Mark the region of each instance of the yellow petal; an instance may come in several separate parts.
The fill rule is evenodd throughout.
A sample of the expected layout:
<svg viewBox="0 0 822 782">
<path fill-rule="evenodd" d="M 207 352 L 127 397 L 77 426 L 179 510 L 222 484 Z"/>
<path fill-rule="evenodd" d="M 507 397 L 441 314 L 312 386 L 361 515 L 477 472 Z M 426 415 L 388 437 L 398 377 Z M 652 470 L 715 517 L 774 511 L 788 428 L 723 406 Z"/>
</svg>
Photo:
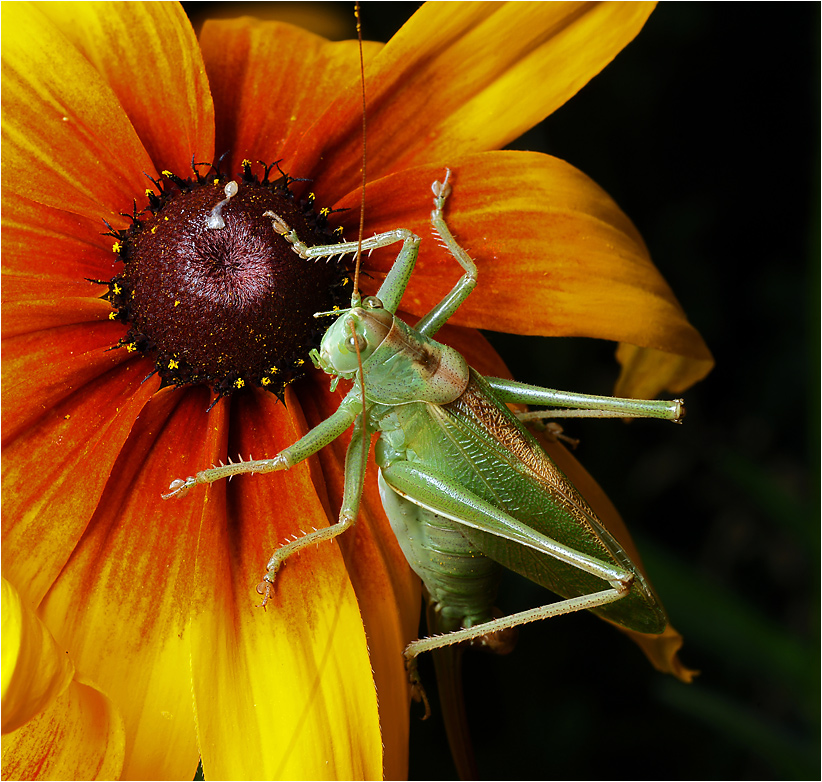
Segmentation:
<svg viewBox="0 0 822 782">
<path fill-rule="evenodd" d="M 355 590 L 366 631 L 374 676 L 379 698 L 380 723 L 384 747 L 384 778 L 389 779 L 404 779 L 408 773 L 409 704 L 410 698 L 409 682 L 402 653 L 407 644 L 418 637 L 421 602 L 421 582 L 409 567 L 383 510 L 372 460 L 367 469 L 364 490 L 355 532 L 341 537 L 339 541 L 348 573 Z M 331 497 L 341 497 L 344 483 L 344 461 L 349 439 L 341 436 L 318 454 L 322 469 L 322 477 Z M 324 375 L 314 379 L 313 392 L 303 396 L 301 403 L 309 424 L 316 425 L 333 413 L 339 403 L 339 396 L 327 393 L 327 379 Z"/>
<path fill-rule="evenodd" d="M 57 645 L 52 635 L 30 607 L 24 604 L 16 589 L 3 577 L 2 584 L 2 732 L 7 733 L 16 730 L 37 714 L 49 706 L 66 688 L 74 675 L 74 667 L 69 657 Z"/>
<path fill-rule="evenodd" d="M 198 733 L 206 778 L 279 778 L 336 779 L 379 778 L 382 773 L 382 754 L 376 696 L 364 631 L 355 596 L 336 542 L 320 543 L 287 560 L 279 572 L 273 596 L 265 610 L 257 607 L 261 598 L 255 592 L 271 553 L 287 538 L 337 518 L 315 488 L 316 462 L 312 459 L 284 473 L 239 478 L 229 486 L 215 485 L 209 504 L 227 502 L 228 527 L 203 521 L 191 583 L 193 607 L 190 632 Z M 262 393 L 234 399 L 231 453 L 269 455 L 294 442 L 308 429 L 304 421 L 298 424 L 299 399 L 288 392 L 286 409 L 272 396 Z"/>
<path fill-rule="evenodd" d="M 152 161 L 107 81 L 56 25 L 45 16 L 40 5 L 20 2 L 4 6 L 2 15 L 3 159 L 2 181 L 4 189 L 50 206 L 99 219 L 127 208 L 134 196 L 144 191 L 146 180 L 143 172 L 156 175 Z"/>
<path fill-rule="evenodd" d="M 121 778 L 125 743 L 125 735 L 122 722 L 111 700 L 96 688 L 75 679 L 54 703 L 17 731 L 2 737 L 2 771 L 4 779 L 85 780 L 108 780 Z"/>
<path fill-rule="evenodd" d="M 369 176 L 376 177 L 435 160 L 447 161 L 455 155 L 500 148 L 553 112 L 595 76 L 639 32 L 654 6 L 650 3 L 459 2 L 424 4 L 391 40 L 366 70 Z M 311 177 L 318 194 L 342 195 L 355 187 L 359 176 L 361 115 L 355 83 L 332 107 L 305 140 L 298 159 L 320 162 L 313 171 L 300 171 L 300 176 Z"/>
</svg>

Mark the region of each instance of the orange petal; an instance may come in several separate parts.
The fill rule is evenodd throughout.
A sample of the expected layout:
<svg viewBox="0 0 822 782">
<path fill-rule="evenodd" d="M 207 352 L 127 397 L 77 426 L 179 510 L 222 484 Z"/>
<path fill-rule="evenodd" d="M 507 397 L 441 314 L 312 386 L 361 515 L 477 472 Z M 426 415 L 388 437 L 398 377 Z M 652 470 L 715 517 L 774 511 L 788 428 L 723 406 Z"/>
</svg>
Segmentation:
<svg viewBox="0 0 822 782">
<path fill-rule="evenodd" d="M 457 239 L 478 264 L 479 285 L 454 316 L 455 324 L 519 333 L 555 336 L 586 336 L 625 342 L 672 353 L 703 370 L 711 356 L 700 336 L 688 322 L 675 297 L 651 261 L 641 237 L 624 213 L 593 181 L 565 162 L 535 152 L 493 152 L 452 159 L 453 193 L 446 206 L 446 219 Z M 367 231 L 381 231 L 399 227 L 409 228 L 423 237 L 417 267 L 401 306 L 421 316 L 448 292 L 462 272 L 456 261 L 429 237 L 430 183 L 444 176 L 444 166 L 419 166 L 371 183 L 367 189 Z M 388 248 L 368 259 L 368 268 L 384 274 L 395 257 Z M 340 202 L 339 207 L 354 207 L 358 199 L 353 193 Z"/>
<path fill-rule="evenodd" d="M 50 705 L 66 688 L 74 675 L 74 666 L 69 658 L 59 648 L 52 635 L 30 607 L 22 601 L 17 591 L 10 582 L 2 578 L 2 730 L 4 734 L 16 730 Z"/>
<path fill-rule="evenodd" d="M 204 491 L 197 501 L 163 501 L 160 496 L 173 478 L 187 475 L 225 454 L 225 422 L 221 408 L 204 413 L 210 396 L 204 387 L 183 392 L 171 389 L 158 392 L 141 410 L 127 442 L 121 447 L 104 492 L 84 534 L 41 606 L 41 614 L 56 637 L 70 652 L 79 670 L 90 677 L 113 699 L 123 717 L 127 737 L 124 777 L 189 779 L 196 769 L 199 755 L 196 739 L 191 688 L 191 655 L 188 621 L 194 585 L 196 550 L 201 523 L 219 527 L 225 523 L 218 503 L 209 502 L 210 492 Z M 78 482 L 72 492 L 78 503 L 84 486 Z M 207 583 L 214 588 L 213 575 L 208 574 Z"/>
<path fill-rule="evenodd" d="M 318 466 L 312 459 L 284 473 L 239 477 L 228 486 L 215 484 L 209 503 L 226 504 L 228 527 L 203 521 L 191 585 L 194 608 L 190 627 L 198 733 L 205 775 L 210 778 L 377 778 L 381 775 L 382 759 L 376 697 L 365 638 L 355 596 L 336 543 L 321 543 L 288 560 L 278 575 L 273 597 L 263 611 L 254 587 L 262 580 L 270 555 L 286 538 L 328 523 L 329 510 L 314 486 Z M 299 399 L 289 391 L 286 410 L 273 396 L 262 392 L 233 399 L 230 454 L 272 456 L 308 430 L 299 413 Z"/>
<path fill-rule="evenodd" d="M 667 352 L 622 343 L 617 350 L 617 359 L 622 367 L 620 375 L 614 390 L 615 396 L 629 396 L 639 398 L 653 398 L 663 389 L 673 393 L 681 393 L 707 375 L 715 363 L 710 356 L 702 360 L 693 360 Z"/>
<path fill-rule="evenodd" d="M 372 454 L 369 458 L 362 502 L 356 527 L 338 540 L 355 590 L 365 626 L 379 700 L 380 721 L 385 752 L 384 778 L 389 779 L 405 778 L 408 772 L 409 684 L 402 652 L 408 643 L 417 638 L 421 603 L 420 581 L 408 565 L 383 510 L 376 481 L 376 468 Z M 322 471 L 335 511 L 341 499 L 345 477 L 343 467 L 350 436 L 344 435 L 318 453 Z M 342 397 L 342 393 L 330 394 L 326 389 L 328 378 L 323 374 L 311 378 L 315 391 L 304 398 L 302 404 L 310 425 L 315 425 L 333 413 Z"/>
<path fill-rule="evenodd" d="M 217 112 L 217 154 L 230 150 L 231 160 L 227 165 L 229 171 L 237 170 L 242 159 L 272 161 L 282 159 L 286 147 L 296 143 L 344 87 L 358 79 L 360 64 L 357 41 L 331 42 L 305 30 L 280 22 L 265 22 L 246 17 L 241 19 L 205 21 L 200 40 Z M 362 54 L 366 63 L 382 48 L 381 44 L 365 41 Z M 304 176 L 301 171 L 290 171 L 293 176 Z"/>
<path fill-rule="evenodd" d="M 4 9 L 2 52 L 3 78 L 3 109 L 2 118 L 3 160 L 2 181 L 4 189 L 50 206 L 90 217 L 116 214 L 130 205 L 134 196 L 144 190 L 146 181 L 143 172 L 156 175 L 152 162 L 107 80 L 71 42 L 61 30 L 45 16 L 39 4 L 16 3 Z"/>
<path fill-rule="evenodd" d="M 121 778 L 125 740 L 123 724 L 111 700 L 96 688 L 75 679 L 54 703 L 17 731 L 2 737 L 2 773 L 4 779 L 71 779 L 108 780 Z"/>
<path fill-rule="evenodd" d="M 110 87 L 158 171 L 167 168 L 182 176 L 189 172 L 193 153 L 198 161 L 212 162 L 214 133 L 214 110 L 205 69 L 197 40 L 182 6 L 175 3 L 84 3 L 79 6 L 57 3 L 38 6 L 45 16 L 94 67 Z M 124 209 L 129 206 L 130 200 L 119 206 Z"/>
<path fill-rule="evenodd" d="M 415 165 L 504 146 L 563 104 L 597 73 L 639 32 L 654 6 L 650 3 L 425 3 L 366 68 L 369 176 L 378 177 Z M 359 179 L 361 122 L 357 84 L 353 84 L 322 118 L 298 153 L 298 160 L 317 165 L 299 175 L 311 177 L 319 197 L 349 192 Z"/>
</svg>

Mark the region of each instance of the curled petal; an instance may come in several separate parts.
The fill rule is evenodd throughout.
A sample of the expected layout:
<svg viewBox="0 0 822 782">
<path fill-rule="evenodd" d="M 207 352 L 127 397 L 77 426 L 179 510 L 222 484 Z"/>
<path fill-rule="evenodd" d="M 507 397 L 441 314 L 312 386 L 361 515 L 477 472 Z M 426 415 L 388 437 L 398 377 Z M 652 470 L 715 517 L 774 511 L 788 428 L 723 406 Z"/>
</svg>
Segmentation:
<svg viewBox="0 0 822 782">
<path fill-rule="evenodd" d="M 98 689 L 75 678 L 52 705 L 13 733 L 2 736 L 2 770 L 4 779 L 69 779 L 108 780 L 121 778 L 125 748 L 125 734 L 122 721 L 112 701 Z"/>
<path fill-rule="evenodd" d="M 640 570 L 647 575 L 641 559 L 624 522 L 613 504 L 597 483 L 575 458 L 558 442 L 540 436 L 541 443 L 549 455 L 574 484 L 599 517 L 608 531 L 614 536 Z M 698 672 L 690 670 L 684 666 L 676 655 L 682 644 L 682 636 L 669 624 L 661 635 L 648 634 L 631 631 L 612 623 L 620 630 L 630 636 L 640 647 L 657 670 L 671 674 L 686 682 L 690 682 Z"/>
<path fill-rule="evenodd" d="M 16 730 L 37 714 L 49 706 L 65 689 L 74 676 L 74 667 L 68 656 L 59 648 L 50 632 L 29 606 L 25 605 L 17 591 L 4 577 L 2 583 L 2 732 L 7 733 Z"/>
<path fill-rule="evenodd" d="M 675 394 L 682 392 L 706 376 L 715 364 L 710 356 L 694 359 L 666 351 L 644 348 L 629 344 L 621 344 L 617 350 L 617 359 L 621 365 L 622 369 L 614 390 L 615 396 L 628 396 L 640 398 L 654 398 L 663 388 Z"/>
</svg>

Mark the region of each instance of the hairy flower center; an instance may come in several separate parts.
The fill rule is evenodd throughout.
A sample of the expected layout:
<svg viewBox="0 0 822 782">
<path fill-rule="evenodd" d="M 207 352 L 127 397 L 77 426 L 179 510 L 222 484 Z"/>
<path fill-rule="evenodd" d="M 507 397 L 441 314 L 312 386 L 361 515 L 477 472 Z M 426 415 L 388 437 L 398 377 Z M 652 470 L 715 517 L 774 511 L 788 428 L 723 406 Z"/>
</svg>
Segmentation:
<svg viewBox="0 0 822 782">
<path fill-rule="evenodd" d="M 302 260 L 274 228 L 266 212 L 276 213 L 308 245 L 331 244 L 338 240 L 325 226 L 326 209 L 317 216 L 312 207 L 313 199 L 299 204 L 288 189 L 288 176 L 269 183 L 267 169 L 262 181 L 252 175 L 246 162 L 242 179 L 228 182 L 216 173 L 187 182 L 167 173 L 159 197 L 151 193 L 149 210 L 136 216 L 129 230 L 114 233 L 125 270 L 110 282 L 107 297 L 116 311 L 111 316 L 131 325 L 120 346 L 150 354 L 164 384 L 208 383 L 220 397 L 250 384 L 281 394 L 284 386 L 300 375 L 309 350 L 317 345 L 328 322 L 313 318 L 314 312 L 330 310 L 350 297 L 350 279 L 341 263 Z"/>
</svg>

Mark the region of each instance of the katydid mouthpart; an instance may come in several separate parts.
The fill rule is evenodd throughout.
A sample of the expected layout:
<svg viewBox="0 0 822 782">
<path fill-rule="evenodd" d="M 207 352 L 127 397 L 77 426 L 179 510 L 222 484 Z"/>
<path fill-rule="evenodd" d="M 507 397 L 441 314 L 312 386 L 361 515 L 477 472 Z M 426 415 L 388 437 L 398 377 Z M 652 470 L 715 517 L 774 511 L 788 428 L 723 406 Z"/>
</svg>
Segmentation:
<svg viewBox="0 0 822 782">
<path fill-rule="evenodd" d="M 478 374 L 455 349 L 431 339 L 477 286 L 477 266 L 451 235 L 443 213 L 452 185 L 452 174 L 447 169 L 444 180 L 433 183 L 432 227 L 464 271 L 452 291 L 412 328 L 395 316 L 416 262 L 420 238 L 401 228 L 355 242 L 308 247 L 278 215 L 268 212 L 274 227 L 304 260 L 370 250 L 401 242 L 401 250 L 376 296 L 361 299 L 355 291 L 350 309 L 342 310 L 310 357 L 316 366 L 331 375 L 333 388 L 341 377 L 354 383 L 334 414 L 273 458 L 229 463 L 172 482 L 166 498 L 184 496 L 192 487 L 243 474 L 265 473 L 294 467 L 354 426 L 346 461 L 344 497 L 337 524 L 307 534 L 275 550 L 258 590 L 268 603 L 280 566 L 295 552 L 340 535 L 355 523 L 363 488 L 367 450 L 373 433 L 378 433 L 375 457 L 383 506 L 407 560 L 424 583 L 441 634 L 411 642 L 404 652 L 413 678 L 415 658 L 422 652 L 463 642 L 489 639 L 492 634 L 529 622 L 585 609 L 628 629 L 644 633 L 661 633 L 668 623 L 664 609 L 644 576 L 576 489 L 507 406 L 509 402 L 561 408 L 540 417 L 571 415 L 659 418 L 679 422 L 684 414 L 683 400 L 661 401 L 592 396 L 538 387 Z M 497 581 L 503 567 L 517 572 L 564 598 L 560 601 L 502 618 L 492 617 Z"/>
</svg>

